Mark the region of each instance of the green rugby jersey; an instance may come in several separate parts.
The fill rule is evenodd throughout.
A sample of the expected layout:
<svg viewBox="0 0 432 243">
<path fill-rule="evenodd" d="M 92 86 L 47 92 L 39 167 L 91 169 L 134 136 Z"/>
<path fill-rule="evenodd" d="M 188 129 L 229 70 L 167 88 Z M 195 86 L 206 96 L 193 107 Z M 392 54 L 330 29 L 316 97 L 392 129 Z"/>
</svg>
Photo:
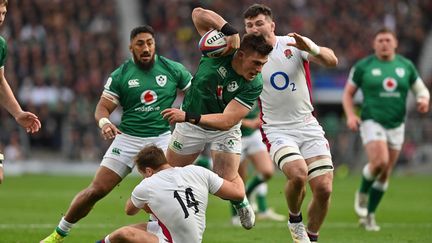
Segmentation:
<svg viewBox="0 0 432 243">
<path fill-rule="evenodd" d="M 366 120 L 371 119 L 379 123 L 384 127 L 389 129 L 398 127 L 405 120 L 406 108 L 406 101 L 408 92 L 419 76 L 415 67 L 411 61 L 397 54 L 392 61 L 383 61 L 379 59 L 373 54 L 359 61 L 352 67 L 348 81 L 353 83 L 363 92 L 363 101 L 361 113 L 361 119 Z"/>
<path fill-rule="evenodd" d="M 255 102 L 250 112 L 246 115 L 245 119 L 254 119 L 258 117 L 260 113 L 259 107 L 257 102 Z M 244 137 L 252 135 L 256 130 L 248 127 L 241 126 L 241 128 L 242 136 Z"/>
<path fill-rule="evenodd" d="M 186 94 L 182 107 L 184 111 L 197 113 L 198 114 L 207 114 L 222 113 L 230 101 L 234 99 L 250 109 L 261 92 L 262 91 L 263 83 L 261 74 L 258 74 L 253 80 L 249 81 L 244 78 L 240 75 L 236 73 L 232 67 L 231 62 L 233 58 L 233 55 L 229 55 L 224 57 L 214 58 L 202 57 L 197 71 L 192 80 L 192 83 L 190 88 Z"/>
<path fill-rule="evenodd" d="M 172 106 L 177 94 L 177 88 L 183 90 L 189 87 L 192 76 L 182 64 L 168 59 L 161 56 L 156 55 L 154 66 L 149 70 L 145 70 L 141 69 L 134 63 L 133 59 L 129 59 L 111 74 L 105 86 L 104 91 L 118 98 L 119 102 L 123 109 L 123 112 L 119 128 L 123 133 L 140 137 L 154 137 L 171 130 L 168 121 L 162 118 L 161 111 Z"/>
<path fill-rule="evenodd" d="M 4 38 L 0 36 L 0 67 L 4 67 L 5 63 L 6 63 L 7 51 L 7 43 Z"/>
</svg>

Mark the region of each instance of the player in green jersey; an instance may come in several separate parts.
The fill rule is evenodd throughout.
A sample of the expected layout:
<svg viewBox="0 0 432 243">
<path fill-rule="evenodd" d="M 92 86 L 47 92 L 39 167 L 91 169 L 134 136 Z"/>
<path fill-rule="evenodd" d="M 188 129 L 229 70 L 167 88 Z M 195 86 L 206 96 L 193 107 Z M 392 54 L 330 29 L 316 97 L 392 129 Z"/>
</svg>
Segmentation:
<svg viewBox="0 0 432 243">
<path fill-rule="evenodd" d="M 156 54 L 156 47 L 153 29 L 149 26 L 140 26 L 131 31 L 129 48 L 133 58 L 128 60 L 113 72 L 107 80 L 103 93 L 96 108 L 95 117 L 104 139 L 114 139 L 106 153 L 94 178 L 90 185 L 76 195 L 66 213 L 53 233 L 41 242 L 62 242 L 74 224 L 87 215 L 96 203 L 104 197 L 130 173 L 134 167 L 133 158 L 144 146 L 153 144 L 166 151 L 171 136 L 169 123 L 160 116 L 161 111 L 172 106 L 177 94 L 177 89 L 184 90 L 189 87 L 192 76 L 181 64 Z M 124 109 L 119 127 L 112 124 L 108 118 L 118 105 Z"/>
<path fill-rule="evenodd" d="M 245 35 L 240 44 L 239 48 L 236 52 L 226 51 L 224 56 L 216 58 L 202 57 L 197 71 L 193 78 L 191 87 L 185 96 L 181 110 L 172 108 L 162 111 L 163 116 L 171 123 L 177 123 L 167 153 L 167 159 L 173 166 L 184 166 L 192 163 L 203 149 L 206 143 L 211 143 L 210 147 L 213 161 L 213 170 L 223 178 L 231 181 L 236 180 L 241 180 L 238 173 L 238 169 L 240 161 L 241 143 L 240 121 L 249 112 L 262 89 L 262 78 L 260 73 L 272 48 L 262 36 Z M 191 16 L 200 36 L 212 29 L 218 29 L 227 36 L 228 47 L 238 47 L 239 36 L 236 30 L 231 26 L 219 15 L 212 11 L 200 8 L 195 8 Z M 235 202 L 243 227 L 249 229 L 253 227 L 255 217 L 252 209 L 245 196 L 244 202 Z"/>
<path fill-rule="evenodd" d="M 7 44 L 6 40 L 2 37 L 0 37 L 0 103 L 15 119 L 19 125 L 26 129 L 26 132 L 31 133 L 37 132 L 41 128 L 41 124 L 37 116 L 31 112 L 23 111 L 21 107 L 15 97 L 11 89 L 5 76 L 5 65 L 7 54 Z M 0 0 L 0 25 L 2 25 L 4 21 L 7 11 L 8 0 Z M 4 156 L 0 152 L 0 184 L 2 183 L 4 178 L 3 165 Z"/>
<path fill-rule="evenodd" d="M 360 218 L 360 223 L 368 231 L 377 231 L 381 229 L 375 222 L 375 211 L 384 193 L 387 189 L 391 172 L 398 158 L 404 139 L 404 124 L 406 113 L 406 102 L 408 91 L 412 90 L 416 97 L 418 113 L 426 113 L 429 108 L 429 93 L 412 62 L 396 53 L 397 41 L 395 33 L 389 29 L 383 28 L 377 32 L 374 39 L 373 46 L 375 54 L 358 61 L 352 68 L 343 95 L 343 105 L 347 120 L 347 126 L 354 131 L 359 130 L 369 161 L 364 168 L 360 187 L 355 196 L 355 210 Z M 353 97 L 359 88 L 364 95 L 360 119 L 355 113 L 354 108 Z"/>
</svg>

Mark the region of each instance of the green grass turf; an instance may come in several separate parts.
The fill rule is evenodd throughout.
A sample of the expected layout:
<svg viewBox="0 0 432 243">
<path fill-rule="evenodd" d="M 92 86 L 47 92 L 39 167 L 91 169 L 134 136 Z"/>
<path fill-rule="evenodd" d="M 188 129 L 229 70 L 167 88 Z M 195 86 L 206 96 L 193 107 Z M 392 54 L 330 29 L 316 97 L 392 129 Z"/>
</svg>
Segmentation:
<svg viewBox="0 0 432 243">
<path fill-rule="evenodd" d="M 392 177 L 390 187 L 377 211 L 377 221 L 382 228 L 380 232 L 366 232 L 357 226 L 357 220 L 352 208 L 354 192 L 359 182 L 359 176 L 350 176 L 343 178 L 336 178 L 334 182 L 334 190 L 330 212 L 320 232 L 320 242 L 342 243 L 357 242 L 410 242 L 432 242 L 432 176 L 418 176 Z M 0 187 L 0 243 L 38 242 L 52 231 L 67 208 L 74 195 L 90 183 L 92 177 L 24 175 L 17 177 L 7 177 L 5 182 Z M 135 176 L 129 176 L 110 194 L 96 205 L 89 215 L 78 223 L 67 238 L 65 242 L 78 243 L 94 242 L 118 227 L 124 225 L 139 222 L 147 218 L 143 213 L 132 217 L 123 214 L 124 201 L 128 198 L 131 191 L 140 178 Z M 208 243 L 233 242 L 239 243 L 248 242 L 291 242 L 289 233 L 285 222 L 257 221 L 255 228 L 249 231 L 239 228 L 232 227 L 229 222 L 230 217 L 228 203 L 211 195 L 207 212 L 207 229 L 205 233 L 203 242 Z M 277 174 L 269 184 L 269 205 L 282 213 L 287 212 L 282 190 L 285 180 L 281 174 Z M 309 189 L 303 206 L 304 218 L 307 204 L 311 193 Z"/>
</svg>

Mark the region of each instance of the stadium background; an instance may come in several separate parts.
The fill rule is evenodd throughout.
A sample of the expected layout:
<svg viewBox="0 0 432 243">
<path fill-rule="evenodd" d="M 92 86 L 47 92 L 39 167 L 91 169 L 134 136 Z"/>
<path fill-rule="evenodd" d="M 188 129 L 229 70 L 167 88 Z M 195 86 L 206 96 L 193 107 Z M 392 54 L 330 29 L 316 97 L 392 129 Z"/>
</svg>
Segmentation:
<svg viewBox="0 0 432 243">
<path fill-rule="evenodd" d="M 108 75 L 128 57 L 129 31 L 135 26 L 145 23 L 152 25 L 156 31 L 158 53 L 181 62 L 193 73 L 196 69 L 200 54 L 196 46 L 199 39 L 191 21 L 191 10 L 197 6 L 204 6 L 220 13 L 239 29 L 243 31 L 241 12 L 254 1 L 247 0 L 237 1 L 235 6 L 224 0 L 171 0 L 167 1 L 149 0 L 76 0 L 72 1 L 58 0 L 21 0 L 10 1 L 6 21 L 0 33 L 8 41 L 9 49 L 5 75 L 22 106 L 38 115 L 43 124 L 41 132 L 30 136 L 20 129 L 5 109 L 0 109 L 0 147 L 7 157 L 6 171 L 13 174 L 28 171 L 46 171 L 45 163 L 51 163 L 58 170 L 69 170 L 71 166 L 79 170 L 86 165 L 96 166 L 109 143 L 102 140 L 93 117 L 94 110 Z M 348 1 L 326 0 L 321 1 L 301 0 L 285 1 L 263 1 L 274 10 L 277 33 L 284 34 L 295 31 L 311 38 L 318 43 L 333 49 L 340 60 L 337 69 L 321 69 L 315 65 L 311 65 L 314 83 L 314 103 L 317 115 L 325 130 L 330 143 L 336 165 L 346 165 L 351 169 L 357 170 L 366 160 L 357 134 L 347 131 L 341 105 L 341 93 L 351 65 L 357 60 L 371 53 L 371 38 L 376 29 L 384 25 L 396 30 L 399 38 L 399 52 L 413 61 L 418 67 L 427 87 L 431 89 L 432 77 L 432 37 L 431 24 L 432 2 L 428 0 L 399 0 L 377 1 L 372 8 L 364 1 L 352 0 Z M 405 171 L 432 172 L 432 126 L 431 113 L 421 116 L 413 110 L 412 102 L 409 109 L 406 133 L 406 141 L 398 166 Z M 113 121 L 119 122 L 119 112 L 115 112 L 112 117 Z"/>
</svg>

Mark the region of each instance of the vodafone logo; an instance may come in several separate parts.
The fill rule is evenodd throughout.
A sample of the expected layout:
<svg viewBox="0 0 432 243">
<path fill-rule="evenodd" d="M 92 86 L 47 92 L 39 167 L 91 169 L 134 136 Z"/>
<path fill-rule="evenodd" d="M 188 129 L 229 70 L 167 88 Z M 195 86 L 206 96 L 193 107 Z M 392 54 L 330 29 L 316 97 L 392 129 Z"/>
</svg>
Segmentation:
<svg viewBox="0 0 432 243">
<path fill-rule="evenodd" d="M 151 90 L 147 90 L 142 93 L 140 99 L 141 97 L 141 102 L 146 105 L 148 105 L 152 104 L 157 101 L 157 95 L 155 91 Z"/>
<path fill-rule="evenodd" d="M 397 81 L 395 79 L 388 77 L 390 78 L 385 78 L 383 82 L 383 87 L 386 91 L 391 92 L 393 92 L 397 87 Z"/>
</svg>

